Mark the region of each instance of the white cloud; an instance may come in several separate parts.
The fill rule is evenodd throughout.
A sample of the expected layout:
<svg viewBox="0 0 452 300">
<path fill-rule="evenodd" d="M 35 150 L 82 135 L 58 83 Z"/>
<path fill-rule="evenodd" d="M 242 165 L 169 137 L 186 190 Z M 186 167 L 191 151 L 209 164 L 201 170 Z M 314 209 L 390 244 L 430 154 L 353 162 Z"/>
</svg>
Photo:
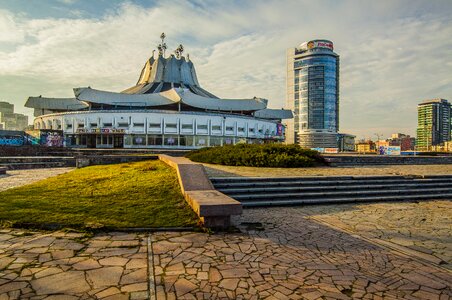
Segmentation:
<svg viewBox="0 0 452 300">
<path fill-rule="evenodd" d="M 166 31 L 170 51 L 182 42 L 196 66 L 199 80 L 205 88 L 221 97 L 249 97 L 256 96 L 268 98 L 272 107 L 281 107 L 285 104 L 286 49 L 313 38 L 327 38 L 333 40 L 336 51 L 341 55 L 341 128 L 348 132 L 367 136 L 380 127 L 386 136 L 393 131 L 406 131 L 413 134 L 416 126 L 416 104 L 425 98 L 440 97 L 452 99 L 452 52 L 452 22 L 449 16 L 452 9 L 447 3 L 439 1 L 435 4 L 413 1 L 346 2 L 326 1 L 270 1 L 242 3 L 234 5 L 227 1 L 219 2 L 199 1 L 194 4 L 186 1 L 174 1 L 169 5 L 163 1 L 150 8 L 144 8 L 127 2 L 99 19 L 25 19 L 0 9 L 0 27 L 9 29 L 0 33 L 0 82 L 7 77 L 39 78 L 45 92 L 30 90 L 30 94 L 54 95 L 56 85 L 72 87 L 88 85 L 107 90 L 118 91 L 134 84 L 145 61 L 159 42 L 160 32 Z M 0 97 L 18 97 L 5 91 Z M 23 103 L 23 98 L 15 101 Z"/>
</svg>

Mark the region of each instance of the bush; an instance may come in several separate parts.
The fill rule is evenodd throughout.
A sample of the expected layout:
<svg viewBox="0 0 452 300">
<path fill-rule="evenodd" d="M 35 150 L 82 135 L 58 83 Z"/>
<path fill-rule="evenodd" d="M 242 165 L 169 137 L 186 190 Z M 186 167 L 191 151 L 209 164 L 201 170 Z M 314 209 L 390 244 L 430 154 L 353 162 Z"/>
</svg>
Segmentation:
<svg viewBox="0 0 452 300">
<path fill-rule="evenodd" d="M 323 158 L 316 150 L 304 149 L 297 145 L 269 144 L 262 145 L 248 144 L 237 144 L 218 147 L 204 148 L 190 152 L 185 156 L 193 161 L 207 163 L 234 166 L 269 167 L 282 167 L 286 168 L 305 167 L 312 167 L 320 164 L 324 164 Z"/>
</svg>

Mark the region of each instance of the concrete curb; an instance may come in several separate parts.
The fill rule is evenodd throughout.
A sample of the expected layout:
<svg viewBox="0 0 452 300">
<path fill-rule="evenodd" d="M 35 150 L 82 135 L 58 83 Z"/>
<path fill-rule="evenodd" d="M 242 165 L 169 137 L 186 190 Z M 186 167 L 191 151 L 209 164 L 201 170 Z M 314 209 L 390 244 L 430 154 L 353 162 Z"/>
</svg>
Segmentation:
<svg viewBox="0 0 452 300">
<path fill-rule="evenodd" d="M 242 213 L 242 204 L 228 196 L 216 190 L 209 179 L 202 164 L 193 162 L 186 158 L 182 157 L 173 157 L 166 155 L 159 155 L 159 159 L 175 169 L 176 170 L 181 190 L 187 202 L 195 212 L 206 227 L 213 228 L 224 229 L 230 226 L 230 219 L 231 215 L 238 215 Z"/>
</svg>

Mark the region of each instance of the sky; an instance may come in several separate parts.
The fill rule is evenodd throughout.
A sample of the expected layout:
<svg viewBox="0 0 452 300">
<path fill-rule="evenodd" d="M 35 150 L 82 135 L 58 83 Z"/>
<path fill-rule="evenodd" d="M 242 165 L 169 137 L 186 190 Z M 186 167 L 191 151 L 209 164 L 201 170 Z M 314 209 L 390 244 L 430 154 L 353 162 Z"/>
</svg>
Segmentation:
<svg viewBox="0 0 452 300">
<path fill-rule="evenodd" d="M 118 92 L 134 85 L 144 64 L 160 41 L 159 36 L 165 31 L 169 53 L 182 44 L 194 63 L 201 86 L 219 97 L 232 98 L 260 97 L 268 99 L 270 108 L 281 108 L 285 106 L 286 90 L 286 50 L 313 39 L 328 39 L 333 41 L 335 52 L 340 55 L 340 131 L 364 138 L 376 139 L 377 135 L 389 136 L 397 132 L 415 135 L 417 120 L 417 104 L 427 99 L 436 98 L 452 99 L 452 1 L 384 0 L 375 1 L 361 0 L 348 1 L 330 0 L 305 1 L 301 0 L 221 1 L 196 0 L 188 1 L 42 0 L 0 0 L 0 100 L 13 103 L 17 112 L 28 114 L 32 122 L 32 110 L 23 106 L 28 96 L 73 97 L 72 88 L 88 86 L 98 89 Z"/>
</svg>

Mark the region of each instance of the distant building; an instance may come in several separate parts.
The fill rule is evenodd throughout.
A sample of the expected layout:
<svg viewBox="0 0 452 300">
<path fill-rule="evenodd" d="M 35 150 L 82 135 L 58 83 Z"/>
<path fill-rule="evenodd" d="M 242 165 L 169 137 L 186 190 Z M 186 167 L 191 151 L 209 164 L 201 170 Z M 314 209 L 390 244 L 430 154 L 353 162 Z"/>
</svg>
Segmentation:
<svg viewBox="0 0 452 300">
<path fill-rule="evenodd" d="M 338 145 L 339 151 L 344 152 L 350 152 L 355 151 L 355 138 L 356 136 L 350 134 L 340 133 L 338 135 Z"/>
<path fill-rule="evenodd" d="M 396 134 L 392 134 L 390 139 L 388 139 L 389 145 L 390 146 L 399 146 L 401 147 L 401 151 L 407 151 L 414 150 L 415 142 L 415 138 L 410 136 L 410 135 L 399 133 L 394 133 Z"/>
<path fill-rule="evenodd" d="M 295 143 L 306 148 L 336 148 L 338 143 L 339 117 L 339 55 L 333 51 L 333 42 L 326 40 L 313 40 L 308 42 L 303 43 L 298 47 L 289 49 L 287 53 L 287 90 L 286 94 L 287 108 L 294 112 L 294 119 L 287 122 L 287 131 L 286 135 L 287 143 Z"/>
<path fill-rule="evenodd" d="M 0 130 L 8 130 L 17 131 L 25 130 L 28 125 L 28 116 L 22 114 L 14 113 L 14 105 L 7 102 L 0 102 Z"/>
<path fill-rule="evenodd" d="M 422 151 L 428 151 L 432 150 L 432 146 L 436 146 L 451 140 L 451 105 L 447 100 L 438 98 L 436 99 L 426 100 L 418 105 L 418 123 L 416 145 L 416 149 Z"/>
<path fill-rule="evenodd" d="M 375 153 L 376 149 L 376 145 L 373 141 L 369 140 L 365 141 L 361 141 L 355 144 L 355 151 L 359 153 Z"/>
</svg>

